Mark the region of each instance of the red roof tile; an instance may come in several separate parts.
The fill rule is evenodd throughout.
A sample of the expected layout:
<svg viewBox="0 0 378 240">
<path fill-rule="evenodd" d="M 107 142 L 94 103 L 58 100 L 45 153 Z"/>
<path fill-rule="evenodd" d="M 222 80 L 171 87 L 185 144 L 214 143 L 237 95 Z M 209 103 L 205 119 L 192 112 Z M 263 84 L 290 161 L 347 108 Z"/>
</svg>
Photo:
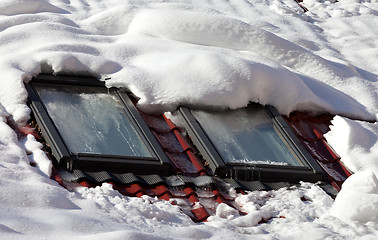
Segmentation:
<svg viewBox="0 0 378 240">
<path fill-rule="evenodd" d="M 304 145 L 327 174 L 333 186 L 338 190 L 340 190 L 342 184 L 351 173 L 343 164 L 340 158 L 328 143 L 324 136 L 329 130 L 333 116 L 326 114 L 316 116 L 312 116 L 308 114 L 295 112 L 285 119 L 299 138 L 301 139 Z"/>
</svg>

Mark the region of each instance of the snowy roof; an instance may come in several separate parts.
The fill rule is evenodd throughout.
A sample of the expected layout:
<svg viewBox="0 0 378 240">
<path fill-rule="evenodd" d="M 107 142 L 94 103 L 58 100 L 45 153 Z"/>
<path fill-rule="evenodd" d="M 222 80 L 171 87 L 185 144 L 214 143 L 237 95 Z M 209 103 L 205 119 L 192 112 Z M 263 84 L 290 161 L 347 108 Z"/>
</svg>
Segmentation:
<svg viewBox="0 0 378 240">
<path fill-rule="evenodd" d="M 234 239 L 261 238 L 281 238 L 302 239 L 306 228 L 306 237 L 314 239 L 363 237 L 374 239 L 377 235 L 378 135 L 377 118 L 378 114 L 377 57 L 377 0 L 314 1 L 306 0 L 301 4 L 308 9 L 306 13 L 293 0 L 243 1 L 238 2 L 208 1 L 193 2 L 184 0 L 170 1 L 100 1 L 12 0 L 0 2 L 0 68 L 2 75 L 0 82 L 0 185 L 2 206 L 0 210 L 0 234 L 2 238 L 26 239 L 57 238 L 96 239 L 149 238 L 174 239 L 225 238 Z M 73 188 L 68 191 L 50 179 L 51 163 L 41 149 L 41 145 L 30 135 L 20 142 L 9 124 L 23 128 L 31 115 L 26 103 L 27 95 L 23 83 L 42 72 L 55 73 L 90 73 L 105 81 L 108 87 L 126 87 L 141 99 L 137 106 L 145 112 L 161 113 L 174 110 L 181 104 L 198 108 L 243 108 L 251 101 L 275 106 L 281 114 L 289 116 L 294 111 L 309 112 L 313 115 L 328 113 L 335 115 L 329 132 L 323 136 L 341 157 L 342 161 L 353 174 L 346 181 L 336 199 L 332 200 L 322 189 L 313 184 L 305 183 L 291 191 L 281 190 L 262 192 L 258 191 L 236 196 L 235 200 L 249 214 L 242 216 L 222 203 L 217 207 L 215 215 L 202 224 L 194 224 L 179 208 L 147 196 L 140 198 L 126 197 L 113 190 L 109 183 L 93 188 Z M 268 224 L 257 224 L 261 217 L 275 216 Z"/>
</svg>

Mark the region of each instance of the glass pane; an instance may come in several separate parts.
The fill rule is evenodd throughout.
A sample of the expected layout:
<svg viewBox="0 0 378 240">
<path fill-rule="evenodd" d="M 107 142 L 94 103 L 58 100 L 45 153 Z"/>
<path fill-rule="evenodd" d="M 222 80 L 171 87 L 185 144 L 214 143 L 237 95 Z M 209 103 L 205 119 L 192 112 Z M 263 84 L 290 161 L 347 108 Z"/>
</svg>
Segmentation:
<svg viewBox="0 0 378 240">
<path fill-rule="evenodd" d="M 217 150 L 221 156 L 226 162 L 231 163 L 262 164 L 280 165 L 303 166 L 293 155 L 274 129 L 273 125 L 273 121 L 264 108 L 259 105 L 252 105 L 247 108 L 219 112 L 191 111 L 206 132 Z"/>
<path fill-rule="evenodd" d="M 34 86 L 45 105 L 49 114 L 61 135 L 70 152 L 77 153 L 105 154 L 110 155 L 131 156 L 152 157 L 153 155 L 134 126 L 134 125 L 122 106 L 119 97 L 112 93 L 108 93 L 106 89 L 82 86 L 42 86 Z"/>
</svg>

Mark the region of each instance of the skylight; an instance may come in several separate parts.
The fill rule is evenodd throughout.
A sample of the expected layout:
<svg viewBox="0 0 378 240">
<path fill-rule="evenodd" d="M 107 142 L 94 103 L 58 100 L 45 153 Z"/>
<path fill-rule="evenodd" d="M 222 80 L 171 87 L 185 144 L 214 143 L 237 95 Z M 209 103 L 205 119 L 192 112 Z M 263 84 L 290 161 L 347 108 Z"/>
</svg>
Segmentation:
<svg viewBox="0 0 378 240">
<path fill-rule="evenodd" d="M 108 170 L 119 172 L 154 173 L 165 172 L 169 170 L 169 162 L 160 146 L 156 141 L 152 134 L 125 92 L 114 89 L 109 90 L 97 79 L 48 76 L 42 75 L 30 82 L 27 86 L 31 102 L 31 108 L 47 142 L 51 146 L 53 155 L 61 165 L 64 165 L 67 170 L 80 169 L 101 171 Z"/>
<path fill-rule="evenodd" d="M 43 102 L 45 107 L 54 123 L 64 140 L 71 153 L 82 153 L 103 154 L 123 156 L 131 156 L 154 157 L 141 135 L 121 104 L 121 101 L 115 92 L 109 92 L 105 89 L 96 87 L 80 86 L 57 86 L 45 84 L 43 85 L 35 85 L 34 88 Z"/>
<path fill-rule="evenodd" d="M 187 129 L 195 144 L 215 174 L 224 177 L 228 177 L 243 180 L 306 180 L 320 180 L 322 177 L 321 170 L 315 161 L 306 151 L 279 114 L 272 107 L 266 108 L 258 104 L 250 104 L 247 108 L 224 111 L 212 111 L 190 110 L 186 108 L 181 108 L 181 112 L 184 117 Z"/>
<path fill-rule="evenodd" d="M 238 164 L 271 164 L 297 166 L 303 166 L 303 164 L 293 155 L 275 130 L 271 119 L 262 106 L 258 105 L 254 105 L 246 109 L 241 109 L 218 112 L 192 111 L 195 117 L 209 136 L 218 152 L 227 163 Z"/>
</svg>

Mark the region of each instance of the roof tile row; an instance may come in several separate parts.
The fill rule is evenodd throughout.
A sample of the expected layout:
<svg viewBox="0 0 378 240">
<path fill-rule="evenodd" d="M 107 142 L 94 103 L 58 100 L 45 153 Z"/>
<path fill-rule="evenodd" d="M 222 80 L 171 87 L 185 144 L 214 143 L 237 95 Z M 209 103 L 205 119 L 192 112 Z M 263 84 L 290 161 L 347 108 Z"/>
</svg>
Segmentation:
<svg viewBox="0 0 378 240">
<path fill-rule="evenodd" d="M 324 136 L 329 130 L 333 116 L 328 114 L 325 114 L 316 116 L 312 116 L 306 113 L 300 113 L 296 112 L 285 118 L 285 119 L 291 127 L 295 134 L 299 137 L 303 144 L 312 155 L 327 174 L 330 181 L 337 190 L 340 190 L 342 184 L 352 173 L 345 167 L 341 161 L 341 159 L 328 143 Z"/>
</svg>

